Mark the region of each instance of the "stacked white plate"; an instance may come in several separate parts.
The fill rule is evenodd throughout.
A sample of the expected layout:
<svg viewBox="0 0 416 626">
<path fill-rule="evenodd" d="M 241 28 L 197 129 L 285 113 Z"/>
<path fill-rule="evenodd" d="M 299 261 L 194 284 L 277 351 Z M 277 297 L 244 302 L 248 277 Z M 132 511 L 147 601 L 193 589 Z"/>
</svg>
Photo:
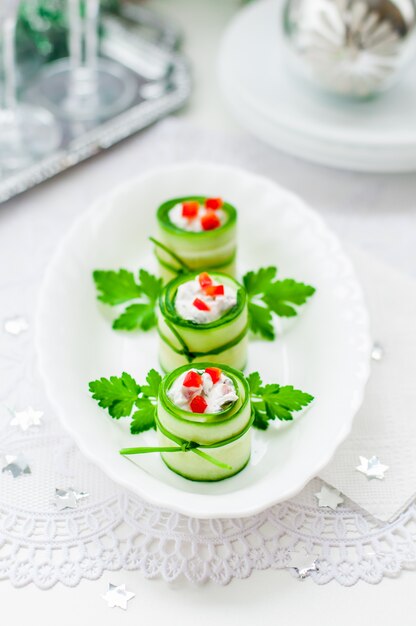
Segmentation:
<svg viewBox="0 0 416 626">
<path fill-rule="evenodd" d="M 219 71 L 221 87 L 231 110 L 239 121 L 251 132 L 280 150 L 325 165 L 360 171 L 385 172 L 411 171 L 416 169 L 416 72 L 408 71 L 393 89 L 379 97 L 368 101 L 354 101 L 329 96 L 312 87 L 294 72 L 282 30 L 282 0 L 261 0 L 240 11 L 225 34 L 219 54 Z"/>
</svg>

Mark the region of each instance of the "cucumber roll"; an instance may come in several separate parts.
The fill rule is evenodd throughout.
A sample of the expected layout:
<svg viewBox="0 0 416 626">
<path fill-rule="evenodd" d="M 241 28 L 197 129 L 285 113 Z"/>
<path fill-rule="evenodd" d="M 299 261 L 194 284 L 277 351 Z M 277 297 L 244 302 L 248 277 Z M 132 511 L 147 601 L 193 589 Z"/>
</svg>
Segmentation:
<svg viewBox="0 0 416 626">
<path fill-rule="evenodd" d="M 161 448 L 183 447 L 181 451 L 162 451 L 161 456 L 166 465 L 173 471 L 186 478 L 198 481 L 217 481 L 230 477 L 242 470 L 250 459 L 252 415 L 249 386 L 243 374 L 223 364 L 202 363 L 196 368 L 188 365 L 178 368 L 165 377 L 160 386 L 156 417 L 156 427 Z M 185 443 L 189 443 L 189 448 L 184 450 Z"/>
<path fill-rule="evenodd" d="M 219 198 L 210 198 L 203 196 L 189 196 L 170 200 L 164 203 L 158 208 L 157 217 L 159 232 L 159 241 L 153 240 L 156 245 L 155 253 L 159 263 L 161 276 L 165 281 L 172 280 L 179 272 L 205 269 L 218 271 L 235 276 L 236 234 L 237 211 L 231 204 L 224 202 Z"/>
<path fill-rule="evenodd" d="M 223 363 L 237 369 L 244 369 L 247 359 L 248 337 L 248 311 L 246 290 L 234 279 L 224 274 L 201 272 L 181 275 L 166 285 L 159 299 L 158 322 L 158 331 L 160 339 L 159 359 L 164 372 L 169 372 L 187 363 L 195 363 L 209 359 L 214 363 Z"/>
</svg>

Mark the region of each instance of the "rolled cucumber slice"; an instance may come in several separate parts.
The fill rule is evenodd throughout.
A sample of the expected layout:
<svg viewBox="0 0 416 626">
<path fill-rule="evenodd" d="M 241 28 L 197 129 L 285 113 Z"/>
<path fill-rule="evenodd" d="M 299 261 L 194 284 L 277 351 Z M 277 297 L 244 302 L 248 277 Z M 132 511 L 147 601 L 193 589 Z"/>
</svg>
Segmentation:
<svg viewBox="0 0 416 626">
<path fill-rule="evenodd" d="M 231 277 L 215 272 L 209 274 L 215 281 L 232 286 L 236 289 L 237 297 L 236 305 L 229 310 L 219 319 L 210 323 L 202 324 L 186 320 L 179 316 L 175 307 L 175 298 L 180 285 L 195 278 L 199 274 L 195 273 L 180 276 L 168 283 L 160 296 L 158 311 L 159 357 L 161 367 L 167 372 L 188 363 L 197 363 L 208 359 L 214 363 L 223 363 L 239 370 L 244 369 L 247 360 L 248 340 L 248 319 L 247 296 L 244 287 Z"/>
<path fill-rule="evenodd" d="M 169 220 L 169 212 L 176 204 L 195 200 L 202 204 L 207 200 L 207 196 L 188 196 L 169 200 L 161 205 L 157 211 L 158 231 L 158 237 L 161 243 L 169 250 L 173 252 L 174 256 L 161 247 L 156 246 L 155 253 L 159 263 L 160 274 L 165 281 L 170 280 L 183 270 L 183 266 L 176 260 L 175 255 L 182 260 L 188 270 L 215 270 L 235 277 L 236 237 L 237 213 L 235 207 L 225 201 L 220 209 L 226 214 L 226 220 L 221 226 L 213 230 L 198 232 L 191 232 L 180 229 Z"/>
<path fill-rule="evenodd" d="M 252 414 L 248 384 L 243 374 L 221 363 L 220 368 L 233 382 L 238 397 L 237 401 L 219 413 L 197 414 L 183 410 L 174 404 L 168 396 L 168 392 L 174 381 L 193 366 L 187 365 L 175 370 L 162 381 L 158 399 L 157 420 L 158 439 L 161 447 L 168 447 L 178 440 L 190 441 L 201 446 L 195 450 L 180 452 L 161 452 L 162 459 L 171 470 L 188 479 L 199 481 L 218 481 L 234 475 L 243 469 L 249 461 L 251 448 L 251 434 Z M 205 362 L 198 365 L 198 372 L 214 364 Z M 205 453 L 218 462 L 218 465 L 203 457 Z"/>
</svg>

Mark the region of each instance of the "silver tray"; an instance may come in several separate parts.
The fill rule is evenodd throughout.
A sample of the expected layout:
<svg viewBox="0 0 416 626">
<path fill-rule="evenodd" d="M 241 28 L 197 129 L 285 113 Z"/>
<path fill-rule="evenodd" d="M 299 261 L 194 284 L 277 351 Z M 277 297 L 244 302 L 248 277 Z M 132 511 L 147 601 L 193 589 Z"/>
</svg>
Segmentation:
<svg viewBox="0 0 416 626">
<path fill-rule="evenodd" d="M 191 89 L 190 73 L 188 64 L 184 57 L 175 51 L 179 38 L 178 33 L 147 11 L 142 12 L 132 5 L 130 13 L 122 18 L 108 15 L 103 18 L 103 35 L 101 47 L 102 54 L 125 67 L 134 74 L 137 84 L 136 97 L 127 109 L 113 117 L 101 122 L 85 122 L 74 124 L 62 119 L 58 120 L 62 133 L 61 147 L 55 152 L 25 168 L 2 177 L 0 181 L 0 203 L 32 187 L 97 154 L 182 107 L 188 100 Z M 145 32 L 147 26 L 152 30 L 152 40 Z"/>
</svg>

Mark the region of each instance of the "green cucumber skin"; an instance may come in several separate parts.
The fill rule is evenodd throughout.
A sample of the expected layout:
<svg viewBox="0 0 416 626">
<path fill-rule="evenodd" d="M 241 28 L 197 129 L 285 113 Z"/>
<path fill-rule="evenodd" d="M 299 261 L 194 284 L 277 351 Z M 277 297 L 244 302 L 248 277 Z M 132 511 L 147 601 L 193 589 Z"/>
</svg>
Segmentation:
<svg viewBox="0 0 416 626">
<path fill-rule="evenodd" d="M 251 407 L 249 402 L 242 406 L 242 398 L 241 394 L 245 394 L 245 389 L 238 382 L 238 392 L 239 398 L 228 415 L 226 419 L 220 419 L 214 422 L 200 422 L 181 419 L 172 413 L 159 401 L 157 411 L 158 418 L 163 427 L 168 431 L 179 437 L 188 441 L 194 441 L 200 444 L 211 445 L 236 435 L 244 429 L 251 417 Z"/>
<path fill-rule="evenodd" d="M 242 373 L 224 364 L 220 364 L 221 369 L 233 380 L 238 396 L 237 401 L 217 414 L 197 414 L 181 409 L 172 403 L 167 394 L 174 380 L 184 372 L 192 368 L 186 365 L 173 372 L 163 380 L 160 388 L 157 409 L 157 433 L 160 447 L 172 445 L 172 440 L 165 435 L 170 434 L 183 440 L 196 442 L 202 446 L 201 450 L 232 468 L 220 468 L 191 451 L 184 452 L 162 453 L 162 457 L 167 466 L 180 475 L 191 480 L 200 481 L 215 481 L 225 479 L 239 472 L 249 461 L 251 449 L 251 430 L 252 412 L 248 382 Z M 204 361 L 200 367 L 205 369 L 213 363 Z M 234 438 L 236 439 L 221 446 L 221 442 Z"/>
<path fill-rule="evenodd" d="M 190 362 L 189 354 L 181 354 L 184 350 L 183 341 L 190 353 L 198 355 L 192 359 L 192 363 L 209 360 L 215 363 L 223 363 L 239 370 L 243 370 L 247 362 L 248 344 L 248 312 L 247 297 L 244 287 L 231 277 L 218 272 L 211 272 L 211 276 L 219 282 L 234 287 L 237 291 L 237 304 L 219 319 L 208 324 L 196 324 L 179 317 L 175 309 L 175 299 L 177 290 L 182 283 L 197 278 L 198 272 L 186 275 L 179 276 L 165 287 L 159 300 L 159 305 L 157 314 L 159 336 L 159 360 L 164 371 L 169 372 L 178 367 Z M 234 341 L 239 341 L 234 345 L 226 346 Z"/>
<path fill-rule="evenodd" d="M 249 431 L 235 442 L 218 448 L 211 448 L 207 451 L 212 456 L 221 461 L 230 465 L 232 469 L 220 468 L 191 452 L 163 453 L 161 455 L 162 459 L 171 470 L 183 477 L 195 481 L 207 481 L 211 482 L 223 480 L 231 477 L 240 472 L 249 463 L 251 448 L 251 432 Z M 169 440 L 159 433 L 158 435 L 161 445 L 168 445 Z"/>
<path fill-rule="evenodd" d="M 204 479 L 202 478 L 196 479 L 189 476 L 186 476 L 177 471 L 172 467 L 168 463 L 161 453 L 161 458 L 165 465 L 169 469 L 174 473 L 181 477 L 194 482 L 218 482 L 225 479 L 230 478 L 238 474 L 243 471 L 250 461 L 250 457 L 248 458 L 246 463 L 239 469 L 235 471 L 235 472 L 221 478 L 221 477 L 216 478 L 212 479 Z"/>
<path fill-rule="evenodd" d="M 210 355 L 198 357 L 192 360 L 192 365 L 196 366 L 201 362 L 208 359 L 215 365 L 223 363 L 229 366 L 242 371 L 246 368 L 248 349 L 248 335 L 246 335 L 238 344 L 224 351 L 217 355 Z M 168 373 L 179 367 L 188 363 L 186 356 L 177 353 L 167 344 L 163 340 L 159 339 L 159 362 L 164 372 Z"/>
<path fill-rule="evenodd" d="M 158 239 L 181 258 L 191 270 L 205 270 L 216 269 L 235 277 L 235 260 L 229 261 L 236 254 L 237 216 L 237 210 L 228 203 L 224 203 L 223 209 L 227 214 L 228 218 L 223 226 L 212 231 L 203 231 L 199 233 L 193 233 L 176 228 L 169 220 L 167 216 L 169 210 L 177 203 L 190 200 L 204 201 L 207 197 L 197 196 L 189 196 L 170 200 L 162 204 L 157 210 L 158 230 Z M 166 280 L 173 277 L 173 273 L 160 263 L 160 274 Z M 163 251 L 158 250 L 158 254 L 163 262 L 172 263 L 172 259 Z"/>
</svg>

